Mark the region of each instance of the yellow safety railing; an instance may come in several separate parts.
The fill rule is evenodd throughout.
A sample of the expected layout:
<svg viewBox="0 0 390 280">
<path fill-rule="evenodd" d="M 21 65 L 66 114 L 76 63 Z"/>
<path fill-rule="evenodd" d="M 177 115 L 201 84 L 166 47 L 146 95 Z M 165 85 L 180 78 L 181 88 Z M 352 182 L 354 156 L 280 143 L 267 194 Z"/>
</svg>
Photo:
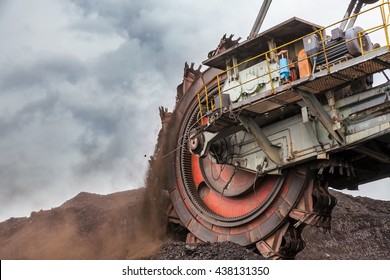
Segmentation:
<svg viewBox="0 0 390 280">
<path fill-rule="evenodd" d="M 281 68 L 293 66 L 294 64 L 317 56 L 323 53 L 325 64 L 321 67 L 330 73 L 332 64 L 329 64 L 327 53 L 330 50 L 351 41 L 358 40 L 361 54 L 363 55 L 373 51 L 376 51 L 378 48 L 369 51 L 365 51 L 363 39 L 365 35 L 374 33 L 383 30 L 385 37 L 385 45 L 380 48 L 387 48 L 390 52 L 390 37 L 388 32 L 390 15 L 390 0 L 382 0 L 381 4 L 372 7 L 357 14 L 352 15 L 348 18 L 343 19 L 326 27 L 317 30 L 311 33 L 287 43 L 263 53 L 250 58 L 231 67 L 230 67 L 218 74 L 210 81 L 198 92 L 199 114 L 200 120 L 207 116 L 205 113 L 217 109 L 222 109 L 222 94 L 224 93 L 221 83 L 224 76 L 226 76 L 229 71 L 234 71 L 234 69 L 239 67 L 244 64 L 252 61 L 258 59 L 266 62 L 267 68 L 267 72 L 264 74 L 239 84 L 233 87 L 229 87 L 227 91 L 251 82 L 263 77 L 268 76 L 270 80 L 272 93 L 275 93 L 275 89 L 273 83 L 272 84 L 273 73 L 280 72 Z M 339 44 L 328 47 L 326 45 L 326 39 L 324 36 L 327 30 L 336 26 L 349 19 L 373 12 L 378 11 L 381 19 L 381 23 L 377 25 L 364 30 L 358 33 L 358 36 L 348 40 L 340 42 Z M 321 51 L 312 55 L 308 55 L 303 59 L 292 62 L 285 66 L 272 70 L 270 60 L 269 58 L 271 53 L 276 53 L 301 40 L 316 33 L 321 41 L 322 47 Z M 219 97 L 219 101 L 220 107 L 216 108 L 214 102 L 213 98 L 218 97 L 214 94 L 210 99 L 210 87 L 215 87 L 215 81 L 217 84 L 217 93 Z"/>
</svg>

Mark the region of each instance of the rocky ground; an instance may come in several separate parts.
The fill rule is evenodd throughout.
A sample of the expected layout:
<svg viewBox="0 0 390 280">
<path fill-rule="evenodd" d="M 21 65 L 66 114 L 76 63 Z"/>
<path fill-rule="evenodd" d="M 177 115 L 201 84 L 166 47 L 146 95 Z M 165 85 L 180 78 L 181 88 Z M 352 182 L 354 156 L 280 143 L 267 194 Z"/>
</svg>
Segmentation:
<svg viewBox="0 0 390 280">
<path fill-rule="evenodd" d="M 354 197 L 337 192 L 331 192 L 338 199 L 338 204 L 333 211 L 331 233 L 325 233 L 316 228 L 309 228 L 304 231 L 304 237 L 306 241 L 306 249 L 299 254 L 296 259 L 390 259 L 390 201 L 381 201 L 363 197 Z"/>
<path fill-rule="evenodd" d="M 333 211 L 332 227 L 330 232 L 325 232 L 319 228 L 311 227 L 305 229 L 303 235 L 306 242 L 306 248 L 296 256 L 296 259 L 360 259 L 365 260 L 386 259 L 390 259 L 390 201 L 381 201 L 360 197 L 355 198 L 338 192 L 331 192 L 338 200 L 338 204 Z M 251 251 L 231 243 L 222 243 L 218 244 L 212 243 L 189 245 L 182 243 L 175 242 L 165 244 L 158 254 L 153 258 L 158 259 L 263 259 L 263 257 L 258 255 Z"/>
<path fill-rule="evenodd" d="M 145 198 L 146 189 L 140 189 L 105 195 L 82 193 L 58 207 L 49 210 L 34 212 L 27 218 L 12 218 L 0 224 L 0 259 L 167 259 L 262 259 L 262 257 L 252 251 L 232 243 L 209 243 L 190 245 L 170 239 L 161 228 L 161 221 L 151 220 L 151 204 Z M 334 210 L 331 232 L 323 232 L 316 228 L 309 228 L 304 231 L 304 237 L 307 245 L 305 250 L 298 255 L 296 259 L 390 259 L 390 202 L 373 200 L 368 198 L 356 198 L 337 192 L 333 192 L 339 202 Z"/>
</svg>

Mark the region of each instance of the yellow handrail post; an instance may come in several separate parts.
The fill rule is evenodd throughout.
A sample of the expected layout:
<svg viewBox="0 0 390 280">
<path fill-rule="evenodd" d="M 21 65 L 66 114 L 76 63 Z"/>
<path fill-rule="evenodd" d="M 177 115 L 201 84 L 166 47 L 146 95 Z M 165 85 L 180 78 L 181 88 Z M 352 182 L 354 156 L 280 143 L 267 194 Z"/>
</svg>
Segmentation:
<svg viewBox="0 0 390 280">
<path fill-rule="evenodd" d="M 209 107 L 208 94 L 207 87 L 205 84 L 204 88 L 206 101 L 206 105 L 207 111 L 209 111 Z"/>
<path fill-rule="evenodd" d="M 390 16 L 390 2 L 389 1 L 385 1 L 387 2 L 388 12 L 389 13 L 388 16 Z"/>
<path fill-rule="evenodd" d="M 200 119 L 201 121 L 203 117 L 202 112 L 202 108 L 200 96 L 200 92 L 198 92 L 197 97 L 198 97 L 198 101 L 200 114 Z"/>
<path fill-rule="evenodd" d="M 328 73 L 330 73 L 330 69 L 328 60 L 326 52 L 325 42 L 322 32 L 324 30 L 320 30 L 319 33 L 321 41 L 322 47 L 322 51 L 323 51 L 326 64 L 326 67 L 328 71 Z"/>
<path fill-rule="evenodd" d="M 272 78 L 271 68 L 269 62 L 268 52 L 266 53 L 265 54 L 265 58 L 267 66 L 268 72 L 269 77 L 272 91 L 273 95 L 275 92 L 275 90 L 273 85 Z"/>
<path fill-rule="evenodd" d="M 220 104 L 221 113 L 222 111 L 222 93 L 221 91 L 220 78 L 218 74 L 217 76 L 218 92 L 219 96 Z"/>
<path fill-rule="evenodd" d="M 380 8 L 382 17 L 382 20 L 384 28 L 386 40 L 387 49 L 390 50 L 390 41 L 388 31 L 388 24 L 386 19 L 386 15 L 384 6 L 385 4 L 385 0 L 383 0 Z"/>
<path fill-rule="evenodd" d="M 365 54 L 363 46 L 362 33 L 360 30 L 358 33 L 359 43 L 359 45 L 361 50 L 361 54 L 363 55 Z"/>
</svg>

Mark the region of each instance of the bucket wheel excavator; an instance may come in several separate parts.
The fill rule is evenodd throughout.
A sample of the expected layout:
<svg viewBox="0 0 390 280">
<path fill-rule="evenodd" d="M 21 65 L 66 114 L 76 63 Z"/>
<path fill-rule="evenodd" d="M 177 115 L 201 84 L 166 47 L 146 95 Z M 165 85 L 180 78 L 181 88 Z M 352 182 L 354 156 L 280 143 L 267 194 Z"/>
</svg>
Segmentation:
<svg viewBox="0 0 390 280">
<path fill-rule="evenodd" d="M 170 202 L 168 216 L 171 223 L 179 224 L 187 230 L 187 242 L 216 242 L 229 241 L 257 250 L 268 259 L 292 258 L 306 246 L 301 236 L 302 229 L 307 225 L 330 228 L 332 211 L 337 201 L 328 191 L 329 186 L 336 189 L 356 189 L 359 184 L 390 177 L 390 83 L 383 77 L 390 66 L 388 24 L 389 2 L 352 0 L 342 21 L 325 28 L 295 17 L 259 34 L 260 27 L 272 1 L 264 1 L 248 39 L 241 43 L 225 35 L 203 63 L 208 69 L 203 71 L 185 63 L 183 83 L 178 86 L 176 105 L 172 114 L 161 107 L 164 137 L 164 172 L 168 180 L 165 187 L 169 191 Z M 355 26 L 355 19 L 371 12 L 370 18 L 376 17 L 379 23 L 365 29 Z M 380 85 L 373 84 L 374 76 L 383 81 Z M 374 44 L 370 38 L 380 38 L 385 40 Z M 367 5 L 367 11 L 360 11 Z"/>
</svg>

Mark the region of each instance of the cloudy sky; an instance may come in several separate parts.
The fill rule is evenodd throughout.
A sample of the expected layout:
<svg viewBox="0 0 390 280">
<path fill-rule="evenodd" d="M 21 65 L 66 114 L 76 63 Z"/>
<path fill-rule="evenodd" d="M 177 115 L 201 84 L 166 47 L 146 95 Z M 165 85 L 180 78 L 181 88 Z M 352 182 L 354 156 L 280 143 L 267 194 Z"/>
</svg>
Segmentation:
<svg viewBox="0 0 390 280">
<path fill-rule="evenodd" d="M 0 221 L 13 216 L 28 216 L 31 211 L 54 207 L 82 191 L 94 192 L 103 194 L 142 186 L 148 159 L 152 153 L 160 125 L 158 106 L 173 107 L 177 84 L 181 83 L 184 61 L 194 62 L 198 65 L 216 45 L 224 33 L 233 33 L 244 38 L 248 35 L 261 4 L 261 0 L 248 0 L 244 2 L 235 0 L 105 0 L 0 0 L 0 144 Z M 275 0 L 270 10 L 263 29 L 295 16 L 324 25 L 338 21 L 343 15 L 350 0 L 315 1 L 311 0 L 293 1 Z M 387 180 L 374 184 L 360 193 L 390 199 L 390 192 Z"/>
</svg>

